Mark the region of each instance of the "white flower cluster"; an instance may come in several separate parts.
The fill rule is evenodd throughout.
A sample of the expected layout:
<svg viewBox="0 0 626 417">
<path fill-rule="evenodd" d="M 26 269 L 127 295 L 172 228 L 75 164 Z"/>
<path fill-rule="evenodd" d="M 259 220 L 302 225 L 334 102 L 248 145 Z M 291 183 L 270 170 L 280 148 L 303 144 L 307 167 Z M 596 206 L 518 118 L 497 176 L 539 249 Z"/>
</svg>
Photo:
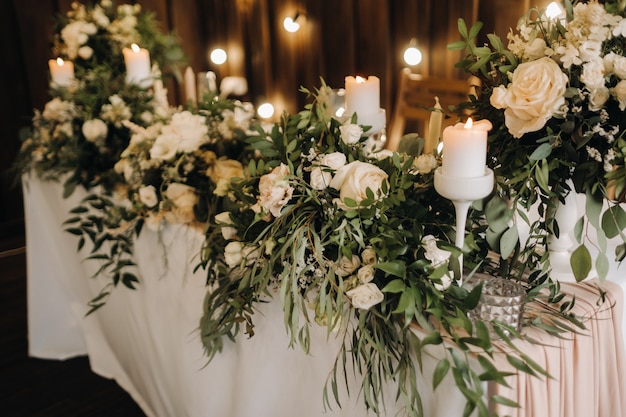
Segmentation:
<svg viewBox="0 0 626 417">
<path fill-rule="evenodd" d="M 140 37 L 136 29 L 137 21 L 137 15 L 141 10 L 141 5 L 120 5 L 117 9 L 117 18 L 111 21 L 108 15 L 112 13 L 113 4 L 111 0 L 103 0 L 92 8 L 87 9 L 82 3 L 72 2 L 72 8 L 67 14 L 68 22 L 65 27 L 61 30 L 60 35 L 63 42 L 59 47 L 58 53 L 66 56 L 72 60 L 78 57 L 87 60 L 93 56 L 93 49 L 88 45 L 90 37 L 100 32 L 107 34 L 110 39 L 123 47 L 140 41 Z"/>
<path fill-rule="evenodd" d="M 510 133 L 518 139 L 527 133 L 541 130 L 552 117 L 563 118 L 569 113 L 588 119 L 583 113 L 587 109 L 600 114 L 598 120 L 589 133 L 605 139 L 608 144 L 613 142 L 618 131 L 615 120 L 612 125 L 606 110 L 608 100 L 615 100 L 621 112 L 626 110 L 626 57 L 612 51 L 606 52 L 606 43 L 617 37 L 624 37 L 626 33 L 626 18 L 607 12 L 602 4 L 593 1 L 576 4 L 573 9 L 573 18 L 570 22 L 560 21 L 566 30 L 564 36 L 554 36 L 556 21 L 540 16 L 538 20 L 527 20 L 520 24 L 518 32 L 508 34 L 508 49 L 520 58 L 522 62 L 509 76 L 510 82 L 508 86 L 501 85 L 495 88 L 491 97 L 491 104 L 496 108 L 505 109 L 505 123 Z M 611 170 L 611 154 L 588 145 L 586 147 L 591 158 L 604 163 L 605 170 Z M 566 90 L 569 97 L 578 97 L 580 101 L 566 101 Z M 568 78 L 579 75 L 575 83 Z"/>
</svg>

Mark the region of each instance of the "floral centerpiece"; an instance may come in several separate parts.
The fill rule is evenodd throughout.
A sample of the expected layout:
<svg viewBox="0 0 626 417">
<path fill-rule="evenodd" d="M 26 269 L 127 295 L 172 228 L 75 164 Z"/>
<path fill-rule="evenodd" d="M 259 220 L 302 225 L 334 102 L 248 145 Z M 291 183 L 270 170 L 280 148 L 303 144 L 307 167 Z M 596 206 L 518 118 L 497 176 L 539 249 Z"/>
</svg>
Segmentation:
<svg viewBox="0 0 626 417">
<path fill-rule="evenodd" d="M 368 136 L 354 120 L 340 121 L 330 117 L 325 108 L 325 85 L 320 92 L 303 91 L 313 96 L 315 101 L 298 114 L 286 115 L 268 132 L 261 131 L 247 140 L 263 156 L 247 163 L 245 179 L 231 181 L 229 209 L 216 215 L 207 232 L 206 248 L 203 253 L 208 273 L 208 291 L 200 326 L 202 340 L 210 360 L 224 348 L 224 338 L 234 339 L 242 333 L 253 336 L 255 305 L 279 298 L 292 343 L 310 349 L 309 326 L 326 326 L 329 336 L 339 338 L 343 343 L 327 387 L 335 395 L 349 367 L 362 376 L 360 392 L 366 403 L 376 414 L 385 413 L 381 398 L 384 385 L 393 382 L 397 385 L 397 400 L 402 402 L 409 415 L 422 416 L 421 399 L 416 384 L 419 358 L 426 346 L 437 346 L 443 353 L 432 380 L 435 388 L 449 371 L 468 401 L 468 413 L 476 408 L 482 417 L 490 414 L 483 398 L 483 380 L 502 381 L 503 376 L 488 359 L 492 352 L 491 338 L 483 322 L 472 323 L 466 314 L 479 302 L 480 285 L 469 291 L 455 280 L 460 276 L 458 257 L 460 250 L 453 245 L 455 217 L 451 202 L 438 195 L 433 186 L 434 170 L 440 162 L 435 155 L 419 155 L 420 140 L 403 149 L 416 149 L 418 155 L 378 149 L 368 143 Z M 465 250 L 466 265 L 475 267 L 488 254 L 480 212 L 474 210 Z M 511 363 L 524 372 L 542 372 L 532 360 L 510 349 Z M 477 357 L 481 371 L 467 365 L 471 357 Z M 496 326 L 507 343 L 512 343 L 505 328 Z M 325 402 L 329 404 L 331 393 L 324 391 Z M 510 403 L 502 397 L 491 400 Z"/>
<path fill-rule="evenodd" d="M 592 258 L 588 246 L 586 229 L 588 223 L 598 231 L 598 254 L 594 265 L 600 278 L 607 276 L 609 260 L 605 254 L 607 238 L 620 237 L 625 242 L 617 246 L 615 258 L 619 262 L 626 256 L 626 213 L 617 203 L 624 200 L 626 189 L 626 120 L 624 116 L 626 103 L 626 22 L 623 2 L 566 2 L 566 13 L 556 17 L 548 17 L 545 10 L 532 9 L 520 20 L 517 30 L 509 32 L 507 48 L 495 34 L 487 34 L 488 44 L 477 46 L 474 41 L 481 28 L 480 22 L 468 29 L 464 21 L 459 20 L 459 31 L 464 40 L 448 45 L 452 49 L 465 49 L 469 54 L 457 65 L 480 79 L 476 97 L 461 107 L 472 111 L 477 117 L 489 119 L 495 125 L 489 140 L 489 163 L 496 173 L 500 193 L 510 200 L 511 208 L 521 207 L 525 212 L 534 204 L 538 204 L 540 214 L 553 213 L 555 198 L 563 202 L 567 194 L 574 191 L 587 194 L 587 211 L 576 227 L 576 236 L 580 244 L 573 252 L 570 263 L 577 281 L 586 278 L 592 267 Z M 531 235 L 538 236 L 544 248 L 547 233 L 559 234 L 559 226 L 551 214 L 533 226 Z M 539 245 L 527 243 L 531 262 L 550 260 L 546 256 L 535 253 Z M 609 206 L 601 217 L 603 201 Z"/>
<path fill-rule="evenodd" d="M 77 2 L 72 3 L 72 9 L 65 14 L 57 17 L 54 29 L 53 55 L 73 64 L 75 77 L 67 84 L 51 83 L 51 98 L 42 111 L 35 110 L 31 130 L 24 135 L 24 142 L 17 161 L 20 173 L 35 171 L 41 178 L 65 181 L 67 196 L 79 185 L 88 189 L 96 185 L 111 186 L 117 179 L 113 167 L 128 144 L 131 134 L 125 122 L 148 126 L 168 109 L 166 92 L 160 82 L 152 89 L 125 82 L 126 69 L 122 49 L 136 43 L 149 51 L 153 67 L 152 76 L 155 80 L 177 74 L 185 58 L 175 36 L 161 33 L 153 14 L 142 12 L 140 5 L 121 5 L 116 7 L 111 0 L 103 0 L 93 6 L 86 6 Z"/>
<path fill-rule="evenodd" d="M 120 181 L 113 186 L 112 195 L 97 192 L 89 194 L 71 213 L 71 217 L 65 222 L 67 232 L 80 236 L 78 246 L 80 250 L 89 240 L 91 255 L 87 258 L 99 261 L 101 266 L 97 273 L 111 278 L 100 294 L 90 302 L 91 312 L 103 306 L 111 288 L 121 283 L 132 289 L 139 280 L 132 271 L 133 262 L 133 243 L 145 225 L 153 231 L 160 231 L 164 224 L 182 224 L 204 230 L 208 221 L 222 208 L 231 179 L 243 177 L 243 163 L 253 156 L 244 142 L 254 122 L 254 110 L 251 104 L 207 94 L 206 101 L 199 102 L 197 108 L 183 109 L 171 109 L 171 114 L 145 128 L 126 120 L 125 125 L 132 134 L 127 148 L 123 151 L 113 170 L 120 175 Z"/>
</svg>

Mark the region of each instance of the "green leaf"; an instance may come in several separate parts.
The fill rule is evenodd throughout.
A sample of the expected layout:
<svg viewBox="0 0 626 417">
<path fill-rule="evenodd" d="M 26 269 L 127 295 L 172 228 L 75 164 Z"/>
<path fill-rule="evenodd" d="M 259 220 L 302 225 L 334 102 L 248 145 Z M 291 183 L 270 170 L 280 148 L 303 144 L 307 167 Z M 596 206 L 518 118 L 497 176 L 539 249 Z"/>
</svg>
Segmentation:
<svg viewBox="0 0 626 417">
<path fill-rule="evenodd" d="M 391 281 L 380 291 L 384 292 L 389 293 L 400 293 L 406 290 L 406 286 L 403 280 L 399 279 L 396 279 Z"/>
<path fill-rule="evenodd" d="M 443 380 L 447 374 L 450 368 L 450 363 L 448 359 L 445 358 L 440 360 L 437 364 L 435 369 L 433 373 L 433 389 L 436 389 Z"/>
<path fill-rule="evenodd" d="M 538 162 L 538 164 L 535 169 L 535 176 L 537 183 L 541 189 L 547 193 L 551 192 L 549 184 L 549 164 L 542 160 Z"/>
<path fill-rule="evenodd" d="M 466 24 L 463 18 L 459 18 L 458 21 L 458 29 L 459 33 L 462 37 L 466 39 L 469 38 Z"/>
<path fill-rule="evenodd" d="M 575 277 L 577 282 L 584 280 L 588 275 L 591 270 L 592 266 L 592 258 L 589 251 L 586 246 L 581 245 L 572 252 L 570 259 L 570 264 Z"/>
<path fill-rule="evenodd" d="M 626 211 L 619 205 L 614 205 L 604 212 L 602 219 L 602 229 L 605 233 L 607 238 L 611 239 L 619 235 L 619 233 L 626 229 Z"/>
<path fill-rule="evenodd" d="M 513 252 L 519 241 L 519 236 L 517 227 L 511 227 L 503 234 L 500 240 L 500 253 L 503 258 L 508 258 Z"/>
<path fill-rule="evenodd" d="M 598 253 L 595 264 L 595 268 L 598 275 L 598 277 L 601 281 L 605 280 L 608 275 L 609 269 L 609 260 L 605 253 L 601 252 L 603 253 Z"/>
<path fill-rule="evenodd" d="M 552 151 L 552 146 L 548 143 L 542 143 L 529 157 L 531 161 L 537 161 L 546 159 L 551 153 Z"/>
<path fill-rule="evenodd" d="M 594 228 L 599 229 L 600 227 L 600 216 L 602 209 L 602 200 L 596 199 L 589 191 L 586 196 L 586 203 L 585 212 L 590 223 Z"/>
<path fill-rule="evenodd" d="M 450 50 L 461 50 L 465 49 L 466 46 L 466 42 L 464 41 L 457 41 L 450 43 L 447 45 L 447 49 Z"/>
<path fill-rule="evenodd" d="M 400 277 L 404 277 L 406 273 L 406 264 L 401 261 L 391 261 L 389 262 L 382 262 L 375 265 L 376 268 L 381 270 L 391 275 Z"/>
<path fill-rule="evenodd" d="M 474 23 L 470 29 L 469 34 L 469 38 L 472 39 L 476 37 L 479 33 L 483 26 L 483 23 L 479 21 L 478 21 Z"/>
</svg>

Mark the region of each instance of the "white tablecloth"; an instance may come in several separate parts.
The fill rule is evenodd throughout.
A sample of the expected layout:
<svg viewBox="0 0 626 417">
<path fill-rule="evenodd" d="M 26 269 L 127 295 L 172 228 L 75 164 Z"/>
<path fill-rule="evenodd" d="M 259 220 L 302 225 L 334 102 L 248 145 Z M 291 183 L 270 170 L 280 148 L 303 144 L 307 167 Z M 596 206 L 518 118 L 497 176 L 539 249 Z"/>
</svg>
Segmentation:
<svg viewBox="0 0 626 417">
<path fill-rule="evenodd" d="M 63 231 L 62 223 L 84 194 L 78 191 L 66 201 L 61 198 L 61 185 L 30 178 L 24 184 L 27 243 L 29 348 L 31 356 L 49 359 L 63 359 L 78 355 L 88 355 L 93 371 L 105 377 L 115 379 L 135 400 L 148 416 L 170 417 L 272 417 L 369 416 L 354 386 L 349 397 L 342 395 L 342 407 L 325 413 L 322 404 L 322 390 L 338 350 L 338 341 L 327 340 L 324 328 L 313 328 L 311 354 L 307 356 L 298 347 L 290 350 L 279 303 L 264 304 L 255 318 L 256 334 L 252 339 L 239 338 L 237 343 L 226 342 L 223 352 L 207 365 L 197 329 L 205 293 L 205 272 L 192 272 L 203 237 L 198 231 L 182 226 L 168 226 L 160 234 L 144 228 L 135 246 L 140 282 L 136 291 L 122 287 L 116 288 L 105 306 L 86 318 L 87 302 L 100 291 L 105 281 L 89 278 L 96 269 L 95 261 L 82 261 L 88 254 L 76 252 L 77 238 Z M 436 362 L 426 359 L 425 376 L 418 381 L 424 402 L 425 415 L 431 417 L 461 416 L 465 401 L 450 378 L 433 393 L 431 389 L 431 375 Z M 388 392 L 386 415 L 393 416 L 400 409 L 393 404 L 394 392 Z M 626 394 L 623 385 L 615 387 L 616 395 Z M 590 417 L 572 412 L 566 416 Z M 616 334 L 622 339 L 618 322 Z"/>
</svg>

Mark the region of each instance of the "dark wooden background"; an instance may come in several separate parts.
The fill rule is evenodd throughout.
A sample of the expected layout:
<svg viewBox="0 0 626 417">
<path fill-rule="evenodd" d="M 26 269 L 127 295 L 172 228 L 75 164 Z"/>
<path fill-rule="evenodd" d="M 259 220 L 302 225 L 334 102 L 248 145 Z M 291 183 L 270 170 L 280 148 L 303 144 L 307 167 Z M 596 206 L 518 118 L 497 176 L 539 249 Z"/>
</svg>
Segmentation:
<svg viewBox="0 0 626 417">
<path fill-rule="evenodd" d="M 462 16 L 469 23 L 480 20 L 485 23 L 484 33 L 493 32 L 505 38 L 509 27 L 515 27 L 517 20 L 530 6 L 545 6 L 549 0 L 144 0 L 140 1 L 120 1 L 116 3 L 140 3 L 143 10 L 154 11 L 164 30 L 177 32 L 194 72 L 214 70 L 219 80 L 226 75 L 246 76 L 249 86 L 248 99 L 256 103 L 263 99 L 271 101 L 279 111 L 297 112 L 305 102 L 305 98 L 298 90 L 300 86 L 314 88 L 320 86 L 320 76 L 333 88 L 343 87 L 344 77 L 352 74 L 375 75 L 381 78 L 381 105 L 391 114 L 398 75 L 403 67 L 402 53 L 414 37 L 425 58 L 415 71 L 428 75 L 446 78 L 462 78 L 466 76 L 453 67 L 461 55 L 446 50 L 447 43 L 458 40 L 457 19 Z M 20 188 L 11 186 L 13 181 L 7 170 L 11 165 L 19 148 L 18 130 L 29 124 L 33 109 L 41 109 L 49 99 L 47 61 L 51 56 L 50 48 L 52 16 L 68 11 L 72 0 L 0 0 L 0 32 L 3 57 L 0 67 L 0 75 L 4 87 L 0 97 L 0 235 L 23 232 L 23 212 Z M 288 33 L 282 27 L 283 18 L 297 13 L 305 14 L 306 21 L 298 33 Z M 228 62 L 218 68 L 209 62 L 208 54 L 215 47 L 223 47 L 229 54 Z M 182 96 L 181 87 L 172 82 L 168 86 L 171 103 L 180 103 Z"/>
</svg>

